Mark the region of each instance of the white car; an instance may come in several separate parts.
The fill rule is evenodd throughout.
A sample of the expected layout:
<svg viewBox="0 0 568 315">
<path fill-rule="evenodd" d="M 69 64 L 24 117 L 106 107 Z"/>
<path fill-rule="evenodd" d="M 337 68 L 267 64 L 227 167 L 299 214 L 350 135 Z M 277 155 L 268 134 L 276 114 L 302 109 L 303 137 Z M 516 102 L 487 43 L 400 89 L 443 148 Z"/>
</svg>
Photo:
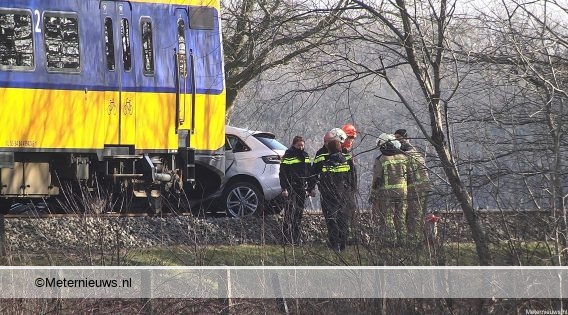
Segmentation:
<svg viewBox="0 0 568 315">
<path fill-rule="evenodd" d="M 280 161 L 287 148 L 275 138 L 274 134 L 269 132 L 255 131 L 230 126 L 226 126 L 226 136 L 227 140 L 225 149 L 226 171 L 221 190 L 221 194 L 218 199 L 220 206 L 224 209 L 228 216 L 238 217 L 261 213 L 270 204 L 279 206 L 279 197 L 281 193 L 279 178 Z"/>
</svg>

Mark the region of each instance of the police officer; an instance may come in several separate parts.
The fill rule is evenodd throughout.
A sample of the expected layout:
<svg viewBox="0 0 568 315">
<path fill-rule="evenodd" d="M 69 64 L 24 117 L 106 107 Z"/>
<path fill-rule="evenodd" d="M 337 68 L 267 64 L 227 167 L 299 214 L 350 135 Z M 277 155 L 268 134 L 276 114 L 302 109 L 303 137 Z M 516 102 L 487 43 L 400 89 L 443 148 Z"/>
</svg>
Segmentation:
<svg viewBox="0 0 568 315">
<path fill-rule="evenodd" d="M 329 153 L 327 146 L 328 143 L 336 138 L 336 135 L 330 131 L 326 133 L 325 134 L 323 140 L 323 146 L 316 152 L 312 166 L 314 174 L 318 177 L 321 172 L 322 166 L 323 166 L 323 162 Z M 337 140 L 338 140 L 342 141 L 338 138 L 342 135 L 339 135 Z M 346 134 L 345 137 L 346 139 Z"/>
<path fill-rule="evenodd" d="M 378 139 L 377 144 L 382 154 L 376 159 L 373 170 L 373 179 L 371 193 L 371 197 L 373 205 L 373 216 L 381 233 L 384 232 L 387 226 L 387 232 L 392 231 L 393 225 L 397 243 L 404 243 L 406 240 L 406 226 L 405 222 L 406 218 L 407 177 L 407 161 L 406 156 L 400 150 L 400 142 L 396 140 L 394 135 L 382 133 Z"/>
<path fill-rule="evenodd" d="M 346 159 L 342 152 L 341 142 L 335 139 L 327 142 L 327 148 L 329 152 L 321 162 L 321 171 L 318 185 L 321 196 L 322 208 L 328 230 L 329 247 L 338 253 L 345 249 L 349 232 L 349 209 L 346 200 L 346 196 L 350 193 L 349 178 L 350 165 Z"/>
<path fill-rule="evenodd" d="M 282 159 L 279 176 L 282 192 L 282 196 L 290 200 L 285 209 L 283 230 L 285 242 L 297 246 L 300 242 L 300 227 L 305 205 L 306 191 L 309 182 L 310 189 L 308 193 L 315 197 L 314 187 L 316 183 L 311 183 L 311 162 L 308 154 L 304 151 L 305 145 L 304 139 L 300 136 L 293 137 L 292 145 L 285 153 Z"/>
<path fill-rule="evenodd" d="M 330 141 L 337 140 L 341 143 L 347 138 L 346 134 L 342 130 L 338 128 L 333 128 L 333 129 L 325 133 L 323 140 L 323 145 L 316 153 L 313 162 L 312 166 L 312 170 L 314 177 L 315 181 L 319 184 L 319 177 L 322 172 L 323 166 L 329 155 L 328 144 Z M 323 208 L 328 204 L 324 204 L 320 193 L 320 203 L 322 208 L 322 212 L 324 213 L 327 211 Z"/>
</svg>

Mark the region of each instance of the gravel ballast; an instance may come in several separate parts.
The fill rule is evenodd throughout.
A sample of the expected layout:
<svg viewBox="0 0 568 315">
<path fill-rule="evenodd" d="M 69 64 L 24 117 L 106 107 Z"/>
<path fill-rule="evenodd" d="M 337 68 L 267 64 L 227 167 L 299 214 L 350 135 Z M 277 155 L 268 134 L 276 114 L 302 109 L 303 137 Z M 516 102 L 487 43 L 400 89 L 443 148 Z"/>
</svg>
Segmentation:
<svg viewBox="0 0 568 315">
<path fill-rule="evenodd" d="M 194 245 L 280 244 L 281 235 L 282 217 L 278 215 L 268 215 L 263 217 L 253 216 L 239 219 L 229 218 L 199 218 L 187 216 L 141 217 L 101 217 L 79 216 L 48 218 L 5 218 L 7 250 L 37 250 L 51 248 L 81 248 L 87 245 L 93 248 L 139 248 L 159 246 Z M 490 241 L 496 242 L 509 239 L 520 240 L 543 240 L 552 231 L 554 220 L 544 212 L 517 212 L 504 214 L 500 213 L 480 214 Z M 471 241 L 469 227 L 461 213 L 442 214 L 442 220 L 439 226 L 440 235 L 443 240 L 454 241 Z M 327 229 L 322 215 L 305 215 L 301 223 L 304 243 L 324 243 L 327 238 Z M 354 230 L 363 239 L 374 230 L 368 223 L 368 215 L 364 212 L 354 220 Z"/>
</svg>

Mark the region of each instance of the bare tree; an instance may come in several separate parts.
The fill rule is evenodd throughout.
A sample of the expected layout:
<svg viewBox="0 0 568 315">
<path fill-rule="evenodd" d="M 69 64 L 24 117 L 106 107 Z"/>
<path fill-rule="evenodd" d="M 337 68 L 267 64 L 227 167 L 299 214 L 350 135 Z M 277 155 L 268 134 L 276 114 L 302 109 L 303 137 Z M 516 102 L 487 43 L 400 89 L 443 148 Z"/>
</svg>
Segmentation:
<svg viewBox="0 0 568 315">
<path fill-rule="evenodd" d="M 499 162 L 499 170 L 493 178 L 511 178 L 513 183 L 521 183 L 523 187 L 514 188 L 509 184 L 501 189 L 513 189 L 513 196 L 525 201 L 537 209 L 550 209 L 551 219 L 546 236 L 554 241 L 556 257 L 554 264 L 562 265 L 561 256 L 566 260 L 566 229 L 568 221 L 565 204 L 567 167 L 562 157 L 566 155 L 566 122 L 567 113 L 565 104 L 568 99 L 566 84 L 568 80 L 568 61 L 565 57 L 568 47 L 565 23 L 567 6 L 555 1 L 503 1 L 497 11 L 480 11 L 477 26 L 483 25 L 484 29 L 472 43 L 458 52 L 462 60 L 483 65 L 484 69 L 480 74 L 493 86 L 492 90 L 498 101 L 489 103 L 478 119 L 487 121 L 500 135 L 499 139 L 500 149 L 495 160 Z"/>
<path fill-rule="evenodd" d="M 380 55 L 380 63 L 373 65 L 361 60 L 348 60 L 354 67 L 374 74 L 385 81 L 396 94 L 399 100 L 409 112 L 424 136 L 433 147 L 440 161 L 449 184 L 469 224 L 476 247 L 480 265 L 490 265 L 492 260 L 482 223 L 474 210 L 471 196 L 461 175 L 451 148 L 448 124 L 448 109 L 456 90 L 460 87 L 461 73 L 455 70 L 456 62 L 448 48 L 450 28 L 456 4 L 454 1 L 443 0 L 430 2 L 397 0 L 393 1 L 382 1 L 373 5 L 366 1 L 352 0 L 353 4 L 367 14 L 378 29 L 368 32 L 368 26 L 373 24 L 359 24 L 366 29 L 357 29 L 357 25 L 352 26 L 356 31 L 366 36 L 365 40 L 375 45 Z M 409 70 L 414 75 L 414 83 L 418 86 L 422 97 L 419 99 L 408 86 L 408 77 L 405 88 L 400 88 L 397 84 L 396 75 Z M 427 107 L 427 120 L 420 116 L 420 110 Z"/>
<path fill-rule="evenodd" d="M 550 183 L 547 185 L 550 198 L 551 213 L 557 226 L 555 238 L 557 245 L 555 249 L 559 259 L 557 264 L 561 265 L 560 253 L 564 253 L 565 262 L 568 256 L 566 252 L 567 240 L 567 226 L 568 220 L 565 203 L 566 186 L 564 187 L 566 176 L 566 166 L 563 161 L 566 151 L 562 141 L 566 134 L 566 118 L 568 114 L 565 104 L 568 100 L 568 60 L 564 57 L 568 49 L 567 33 L 561 21 L 567 18 L 568 6 L 554 1 L 545 1 L 540 4 L 539 10 L 535 10 L 535 4 L 520 0 L 512 9 L 507 11 L 510 24 L 510 34 L 523 34 L 529 44 L 534 44 L 540 49 L 535 49 L 532 54 L 525 54 L 526 48 L 514 45 L 519 69 L 523 71 L 525 80 L 536 90 L 542 101 L 540 109 L 534 115 L 542 117 L 546 133 L 544 142 L 550 158 L 545 175 Z M 535 27 L 534 31 L 517 28 L 518 23 L 512 23 L 521 19 L 529 20 Z M 549 11 L 554 13 L 549 17 Z"/>
<path fill-rule="evenodd" d="M 333 39 L 327 35 L 336 30 L 337 24 L 347 0 L 340 0 L 332 6 L 323 2 L 277 0 L 273 1 L 257 0 L 240 0 L 236 1 L 223 1 L 222 13 L 227 94 L 227 105 L 228 118 L 232 112 L 239 91 L 250 82 L 268 70 L 284 65 L 300 56 L 306 57 L 309 52 L 316 50 Z"/>
</svg>

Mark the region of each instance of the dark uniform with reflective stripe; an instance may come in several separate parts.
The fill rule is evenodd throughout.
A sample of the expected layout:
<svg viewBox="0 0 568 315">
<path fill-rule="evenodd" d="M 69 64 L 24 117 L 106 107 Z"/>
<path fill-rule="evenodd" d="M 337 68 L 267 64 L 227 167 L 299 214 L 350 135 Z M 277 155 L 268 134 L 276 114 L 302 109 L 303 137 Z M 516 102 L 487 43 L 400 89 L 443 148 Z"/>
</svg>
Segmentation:
<svg viewBox="0 0 568 315">
<path fill-rule="evenodd" d="M 329 153 L 328 149 L 324 146 L 323 146 L 316 152 L 312 167 L 314 174 L 319 175 L 322 171 L 323 163 L 326 159 L 326 158 L 329 154 Z"/>
<path fill-rule="evenodd" d="M 322 211 L 326 220 L 330 247 L 335 250 L 341 250 L 345 249 L 346 244 L 349 231 L 349 211 L 348 204 L 345 199 L 352 189 L 351 184 L 351 167 L 350 162 L 346 160 L 344 155 L 339 152 L 334 154 L 324 153 L 320 153 L 314 160 L 314 164 L 318 168 L 314 171 L 319 171 L 319 181 L 318 185 L 321 196 L 321 201 Z"/>
<path fill-rule="evenodd" d="M 349 188 L 348 193 L 344 196 L 349 204 L 350 212 L 352 211 L 355 206 L 355 198 L 357 186 L 357 176 L 356 171 L 351 153 L 345 151 L 342 153 L 347 163 L 349 164 L 350 168 L 348 172 L 349 174 L 348 179 L 346 183 L 348 188 Z M 324 163 L 329 157 L 329 150 L 324 146 L 316 152 L 316 154 L 313 163 L 312 168 L 317 180 L 322 171 Z M 324 205 L 322 201 L 322 212 L 324 211 L 323 209 Z"/>
<path fill-rule="evenodd" d="M 319 176 L 322 172 L 323 165 L 324 161 L 328 158 L 329 154 L 329 153 L 328 149 L 324 145 L 316 152 L 315 157 L 313 161 L 312 168 L 313 173 L 317 182 L 319 180 Z M 321 194 L 320 195 L 320 204 L 322 208 L 322 212 L 324 212 L 325 214 L 324 205 Z"/>
<path fill-rule="evenodd" d="M 313 188 L 314 184 L 312 179 L 311 162 L 308 154 L 303 150 L 291 146 L 285 153 L 282 159 L 279 176 L 281 188 L 288 190 L 289 194 L 290 202 L 285 209 L 283 230 L 285 242 L 292 244 L 298 244 L 300 240 L 300 226 L 305 205 L 306 191 L 308 184 Z"/>
<path fill-rule="evenodd" d="M 357 175 L 354 163 L 353 157 L 351 153 L 345 150 L 342 153 L 348 164 L 350 165 L 349 178 L 348 184 L 351 189 L 353 191 L 354 195 L 357 189 Z"/>
<path fill-rule="evenodd" d="M 316 153 L 313 162 L 312 166 L 312 170 L 316 180 L 319 181 L 320 174 L 322 173 L 322 169 L 325 161 L 329 158 L 329 151 L 324 144 Z M 326 208 L 329 204 L 323 200 L 323 195 L 320 193 L 320 203 L 322 210 L 324 214 L 330 212 Z M 320 187 L 320 191 L 321 193 L 321 186 L 318 182 L 318 186 Z"/>
</svg>

